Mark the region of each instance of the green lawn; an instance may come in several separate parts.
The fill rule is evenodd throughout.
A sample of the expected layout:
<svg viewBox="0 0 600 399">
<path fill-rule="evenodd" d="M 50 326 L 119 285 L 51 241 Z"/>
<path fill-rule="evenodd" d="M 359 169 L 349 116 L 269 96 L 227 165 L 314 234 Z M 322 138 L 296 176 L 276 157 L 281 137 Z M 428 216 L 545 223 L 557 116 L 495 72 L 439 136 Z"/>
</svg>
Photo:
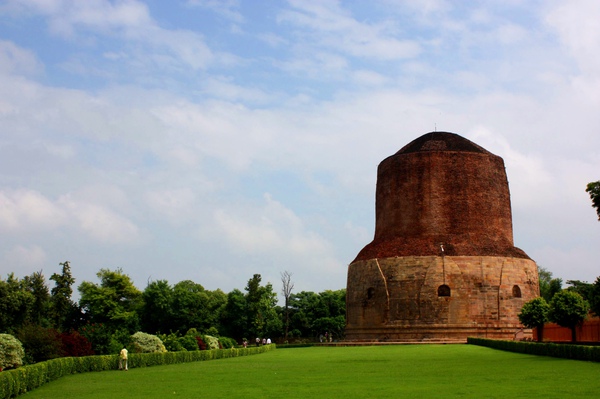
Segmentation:
<svg viewBox="0 0 600 399">
<path fill-rule="evenodd" d="M 340 347 L 319 347 L 288 349 L 280 349 L 259 355 L 202 362 L 116 371 L 80 374 L 61 378 L 21 397 L 28 399 L 41 398 L 95 398 L 166 398 L 171 397 L 194 398 L 304 398 L 539 398 L 588 398 L 600 396 L 600 364 L 511 353 L 472 345 L 404 345 L 398 346 Z"/>
</svg>

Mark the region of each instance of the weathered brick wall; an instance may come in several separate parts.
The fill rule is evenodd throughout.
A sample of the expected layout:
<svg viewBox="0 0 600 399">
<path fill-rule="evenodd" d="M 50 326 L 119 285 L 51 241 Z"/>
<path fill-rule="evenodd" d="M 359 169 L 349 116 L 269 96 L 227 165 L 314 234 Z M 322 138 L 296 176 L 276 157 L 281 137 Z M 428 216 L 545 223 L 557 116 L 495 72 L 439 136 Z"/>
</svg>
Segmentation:
<svg viewBox="0 0 600 399">
<path fill-rule="evenodd" d="M 378 170 L 376 196 L 376 223 L 374 240 L 359 253 L 356 260 L 362 260 L 395 256 L 426 255 L 440 255 L 440 244 L 444 245 L 446 255 L 460 256 L 464 255 L 511 256 L 527 258 L 526 254 L 513 245 L 512 219 L 509 190 L 503 160 L 471 142 L 455 134 L 438 132 L 428 134 L 414 141 L 422 144 L 415 149 L 414 142 L 380 163 Z"/>
<path fill-rule="evenodd" d="M 503 159 L 455 133 L 433 132 L 419 137 L 379 164 L 376 194 L 376 223 L 374 240 L 359 252 L 358 257 L 349 265 L 347 287 L 347 340 L 397 340 L 464 339 L 469 336 L 511 338 L 520 326 L 517 315 L 525 302 L 538 296 L 538 277 L 536 264 L 523 251 L 514 247 L 509 189 Z M 450 291 L 448 296 L 442 295 L 444 290 Z"/>
<path fill-rule="evenodd" d="M 512 338 L 515 332 L 521 327 L 517 315 L 525 302 L 539 295 L 538 288 L 537 266 L 532 260 L 512 257 L 466 256 L 409 256 L 355 261 L 348 267 L 347 316 L 346 340 L 397 340 L 464 339 L 468 336 L 484 336 L 492 338 Z M 438 296 L 438 290 L 441 285 L 447 285 L 450 289 L 450 296 Z"/>
</svg>

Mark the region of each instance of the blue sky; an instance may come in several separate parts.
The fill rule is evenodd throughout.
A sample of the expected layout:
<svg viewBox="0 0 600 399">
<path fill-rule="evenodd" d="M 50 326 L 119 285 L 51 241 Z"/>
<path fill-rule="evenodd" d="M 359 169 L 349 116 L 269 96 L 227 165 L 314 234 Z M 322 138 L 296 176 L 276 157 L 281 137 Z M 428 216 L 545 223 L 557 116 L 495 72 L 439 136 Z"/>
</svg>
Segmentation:
<svg viewBox="0 0 600 399">
<path fill-rule="evenodd" d="M 551 1 L 294 1 L 190 0 L 186 1 L 10 0 L 0 3 L 0 273 L 23 276 L 42 269 L 47 277 L 60 270 L 58 263 L 69 259 L 77 283 L 95 280 L 99 268 L 122 268 L 142 290 L 150 280 L 166 279 L 173 284 L 188 278 L 210 289 L 242 289 L 255 272 L 280 290 L 280 272 L 292 271 L 296 291 L 345 288 L 347 266 L 373 237 L 376 170 L 378 163 L 414 139 L 433 130 L 456 132 L 504 158 L 511 190 L 515 244 L 557 277 L 593 282 L 600 274 L 600 225 L 585 189 L 586 183 L 600 179 L 600 3 L 595 0 Z"/>
</svg>

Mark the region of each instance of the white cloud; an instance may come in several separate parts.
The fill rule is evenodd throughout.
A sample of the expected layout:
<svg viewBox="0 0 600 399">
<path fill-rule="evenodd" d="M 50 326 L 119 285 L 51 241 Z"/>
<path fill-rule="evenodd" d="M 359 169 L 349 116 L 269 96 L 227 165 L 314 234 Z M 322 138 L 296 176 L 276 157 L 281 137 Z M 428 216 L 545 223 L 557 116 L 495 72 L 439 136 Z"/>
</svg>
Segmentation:
<svg viewBox="0 0 600 399">
<path fill-rule="evenodd" d="M 294 212 L 272 198 L 269 194 L 264 194 L 264 206 L 247 209 L 230 209 L 220 208 L 215 210 L 214 215 L 215 226 L 223 235 L 232 250 L 250 254 L 268 254 L 280 262 L 287 258 L 290 265 L 302 264 L 301 260 L 321 258 L 330 267 L 339 267 L 339 263 L 333 259 L 332 250 L 327 239 L 307 229 L 302 220 Z M 317 266 L 312 261 L 313 267 L 324 267 L 321 265 Z"/>
<path fill-rule="evenodd" d="M 32 190 L 20 189 L 18 190 L 6 190 L 0 191 L 0 228 L 6 232 L 16 231 L 19 232 L 30 230 L 36 231 L 53 229 L 63 224 L 67 218 L 64 210 L 38 192 Z"/>
<path fill-rule="evenodd" d="M 12 266 L 17 265 L 19 266 L 19 275 L 28 275 L 34 272 L 39 271 L 44 267 L 47 260 L 47 254 L 41 247 L 36 245 L 28 246 L 19 245 L 5 252 L 3 257 L 3 261 Z"/>
<path fill-rule="evenodd" d="M 9 41 L 4 40 L 0 40 L 0 73 L 7 74 L 32 75 L 37 74 L 44 69 L 42 65 L 38 60 L 34 52 L 20 47 Z"/>
<path fill-rule="evenodd" d="M 558 2 L 556 6 L 548 10 L 546 16 L 546 21 L 550 27 L 554 28 L 560 40 L 575 58 L 583 73 L 598 77 L 600 76 L 600 54 L 598 54 L 598 48 L 600 48 L 600 26 L 597 22 L 600 18 L 600 2 L 593 0 L 577 0 L 566 3 Z"/>
<path fill-rule="evenodd" d="M 74 200 L 72 195 L 66 195 L 54 201 L 36 191 L 20 189 L 0 191 L 0 228 L 7 233 L 17 233 L 22 234 L 42 231 L 46 232 L 65 227 L 85 232 L 91 237 L 103 242 L 120 243 L 130 243 L 139 240 L 139 231 L 133 222 L 102 205 Z"/>
<path fill-rule="evenodd" d="M 418 43 L 412 40 L 400 39 L 396 37 L 398 29 L 396 25 L 388 23 L 369 24 L 360 22 L 354 18 L 336 2 L 308 1 L 290 0 L 290 4 L 294 7 L 294 11 L 288 10 L 282 11 L 278 18 L 279 22 L 286 22 L 303 29 L 308 29 L 305 34 L 308 42 L 327 49 L 344 53 L 353 57 L 366 58 L 374 58 L 382 60 L 388 60 L 412 58 L 418 55 L 421 49 Z"/>
<path fill-rule="evenodd" d="M 175 223 L 186 221 L 193 212 L 194 203 L 198 200 L 192 189 L 188 187 L 183 188 L 160 190 L 155 190 L 151 191 L 146 194 L 146 199 L 150 207 L 155 213 L 164 215 L 170 222 Z"/>
<path fill-rule="evenodd" d="M 245 18 L 238 10 L 240 6 L 239 0 L 187 0 L 187 4 L 191 6 L 205 8 L 210 10 L 221 16 L 222 16 L 236 23 L 240 23 L 244 22 Z"/>
<path fill-rule="evenodd" d="M 69 211 L 71 219 L 69 223 L 73 223 L 92 238 L 102 243 L 116 244 L 118 245 L 136 243 L 140 238 L 140 233 L 139 229 L 133 222 L 111 210 L 97 204 L 78 202 L 73 200 L 68 196 L 61 198 L 61 204 Z"/>
</svg>

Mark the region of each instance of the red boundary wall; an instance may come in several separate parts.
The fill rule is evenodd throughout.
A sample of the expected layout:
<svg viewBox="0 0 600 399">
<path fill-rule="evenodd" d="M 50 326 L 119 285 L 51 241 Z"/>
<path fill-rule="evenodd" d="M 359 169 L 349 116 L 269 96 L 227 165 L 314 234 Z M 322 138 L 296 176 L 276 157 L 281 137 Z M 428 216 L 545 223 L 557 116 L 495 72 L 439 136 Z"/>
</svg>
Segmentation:
<svg viewBox="0 0 600 399">
<path fill-rule="evenodd" d="M 590 318 L 581 325 L 577 327 L 576 332 L 577 342 L 600 342 L 600 318 L 596 317 L 594 318 Z M 548 323 L 544 325 L 543 339 L 544 341 L 557 342 L 567 342 L 571 341 L 571 331 L 569 328 L 561 327 L 554 323 Z M 533 329 L 533 339 L 537 341 L 537 329 Z"/>
</svg>

